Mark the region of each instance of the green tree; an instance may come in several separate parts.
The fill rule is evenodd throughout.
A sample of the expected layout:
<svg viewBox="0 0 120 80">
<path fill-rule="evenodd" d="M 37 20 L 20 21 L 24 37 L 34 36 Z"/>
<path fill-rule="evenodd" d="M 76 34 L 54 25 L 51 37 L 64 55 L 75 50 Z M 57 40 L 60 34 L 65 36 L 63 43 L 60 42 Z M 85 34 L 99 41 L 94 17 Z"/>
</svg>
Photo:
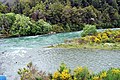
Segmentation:
<svg viewBox="0 0 120 80">
<path fill-rule="evenodd" d="M 62 26 L 57 25 L 53 25 L 52 30 L 54 32 L 61 33 L 59 32 L 64 32 L 64 30 Z"/>
<path fill-rule="evenodd" d="M 0 13 L 7 13 L 8 11 L 8 6 L 5 5 L 0 2 Z"/>
<path fill-rule="evenodd" d="M 47 18 L 48 22 L 50 22 L 54 24 L 60 23 L 61 19 L 62 11 L 64 7 L 63 3 L 62 5 L 61 2 L 57 1 L 54 3 L 49 5 L 49 14 Z"/>
<path fill-rule="evenodd" d="M 114 8 L 118 10 L 118 7 L 117 0 L 106 0 L 109 4 L 110 5 Z"/>
<path fill-rule="evenodd" d="M 41 19 L 45 19 L 45 15 L 49 13 L 47 12 L 46 11 L 46 7 L 45 3 L 41 1 L 41 2 L 34 7 L 32 7 L 32 9 L 30 11 L 30 15 L 32 18 L 33 19 L 37 21 L 37 20 Z"/>
<path fill-rule="evenodd" d="M 52 31 L 52 25 L 51 25 L 43 20 L 44 19 L 40 19 L 37 23 L 37 26 L 40 26 L 42 30 L 42 33 L 45 33 L 43 34 L 48 33 Z"/>
<path fill-rule="evenodd" d="M 0 31 L 2 34 L 9 35 L 10 34 L 9 30 L 10 32 L 11 27 L 14 22 L 15 18 L 15 14 L 13 13 L 1 14 L 0 12 L 0 25 L 1 31 Z"/>
<path fill-rule="evenodd" d="M 30 18 L 23 15 L 21 15 L 17 14 L 15 17 L 16 19 L 13 25 L 12 26 L 10 31 L 12 36 L 20 36 L 31 35 L 31 26 L 33 25 L 31 21 L 30 22 Z"/>
<path fill-rule="evenodd" d="M 30 12 L 31 9 L 29 4 L 27 3 L 26 2 L 23 10 L 23 13 L 24 15 L 29 16 Z"/>
<path fill-rule="evenodd" d="M 101 11 L 99 11 L 92 6 L 87 6 L 89 7 L 86 7 L 85 6 L 83 15 L 82 19 L 83 23 L 92 24 L 97 23 L 99 21 L 101 13 L 99 12 Z"/>
<path fill-rule="evenodd" d="M 100 8 L 102 6 L 101 2 L 103 1 L 99 0 L 92 0 L 92 5 L 96 8 Z"/>
</svg>

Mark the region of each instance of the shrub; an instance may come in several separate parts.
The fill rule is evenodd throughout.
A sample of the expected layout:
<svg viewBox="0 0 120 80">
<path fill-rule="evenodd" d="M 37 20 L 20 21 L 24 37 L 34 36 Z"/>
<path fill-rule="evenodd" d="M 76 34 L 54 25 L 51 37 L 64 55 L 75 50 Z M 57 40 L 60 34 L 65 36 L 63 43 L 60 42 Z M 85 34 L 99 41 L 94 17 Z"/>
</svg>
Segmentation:
<svg viewBox="0 0 120 80">
<path fill-rule="evenodd" d="M 53 24 L 52 31 L 59 33 L 62 32 L 64 32 L 64 30 L 62 26 L 54 25 Z"/>
<path fill-rule="evenodd" d="M 30 18 L 23 15 L 21 15 L 17 14 L 15 17 L 16 19 L 14 23 L 11 28 L 11 32 L 10 30 L 12 36 L 22 36 L 28 35 L 32 34 L 30 33 L 32 22 L 31 24 Z"/>
<path fill-rule="evenodd" d="M 44 18 L 46 14 L 45 10 L 46 12 L 45 8 L 46 8 L 45 2 L 44 4 L 42 1 L 38 4 L 37 3 L 35 7 L 32 7 L 31 11 L 30 9 L 30 15 L 32 19 L 36 20 L 36 21 L 40 19 L 44 19 Z"/>
<path fill-rule="evenodd" d="M 113 28 L 113 25 L 109 22 L 105 22 L 107 23 L 100 23 L 96 26 L 99 28 Z"/>
<path fill-rule="evenodd" d="M 14 15 L 8 15 L 13 13 L 1 14 L 0 12 L 0 30 L 1 28 L 0 33 L 2 34 L 9 35 L 10 33 L 9 32 L 12 25 L 14 21 L 13 17 L 14 19 Z"/>
<path fill-rule="evenodd" d="M 120 42 L 120 38 L 116 38 L 115 40 L 116 42 Z"/>
<path fill-rule="evenodd" d="M 50 77 L 46 75 L 45 72 L 40 71 L 40 72 L 37 70 L 35 66 L 33 66 L 31 62 L 27 65 L 27 68 L 20 69 L 19 68 L 18 73 L 20 76 L 20 80 L 51 80 L 48 78 Z"/>
<path fill-rule="evenodd" d="M 97 33 L 96 26 L 94 25 L 85 25 L 84 29 L 83 27 L 83 32 L 81 34 L 82 37 L 85 37 L 87 35 L 95 35 L 93 34 Z"/>
<path fill-rule="evenodd" d="M 8 12 L 8 6 L 5 5 L 0 2 L 0 13 L 4 13 Z"/>
<path fill-rule="evenodd" d="M 44 19 L 40 19 L 36 24 L 38 25 L 36 26 L 40 26 L 42 30 L 42 33 L 45 33 L 43 34 L 48 33 L 52 31 L 52 25 L 51 25 L 43 20 Z"/>
<path fill-rule="evenodd" d="M 73 31 L 79 31 L 83 29 L 84 25 L 82 24 L 77 24 L 79 25 L 75 24 L 69 24 L 70 30 Z"/>
<path fill-rule="evenodd" d="M 61 64 L 59 69 L 52 74 L 51 75 L 51 76 L 46 75 L 45 73 L 41 71 L 40 72 L 31 64 L 33 63 L 29 63 L 27 66 L 27 68 L 19 69 L 18 74 L 20 75 L 20 79 L 23 80 L 119 80 L 120 78 L 120 68 L 112 68 L 107 71 L 102 71 L 99 73 L 95 74 L 94 75 L 92 71 L 92 73 L 85 67 L 78 67 L 74 69 L 73 74 L 71 71 L 64 63 Z"/>
<path fill-rule="evenodd" d="M 74 80 L 89 80 L 90 78 L 90 73 L 87 68 L 79 67 L 75 69 L 74 72 Z"/>
<path fill-rule="evenodd" d="M 41 26 L 40 26 L 36 24 L 35 25 L 35 21 L 32 21 L 31 30 L 32 35 L 42 34 L 42 31 Z"/>
<path fill-rule="evenodd" d="M 120 78 L 120 69 L 118 68 L 112 68 L 107 71 L 103 71 L 99 73 L 93 77 L 93 80 L 119 80 Z"/>
<path fill-rule="evenodd" d="M 46 22 L 45 22 L 41 24 L 39 26 L 37 22 L 36 24 L 35 21 L 31 21 L 30 18 L 23 15 L 21 15 L 17 14 L 15 17 L 15 21 L 13 25 L 12 26 L 10 31 L 12 36 L 22 36 L 31 35 L 42 34 L 42 24 L 44 26 L 48 26 L 44 24 L 46 24 Z"/>
<path fill-rule="evenodd" d="M 109 38 L 106 33 L 103 33 L 102 36 L 102 40 L 101 38 L 102 42 L 106 42 L 110 39 Z"/>
<path fill-rule="evenodd" d="M 64 26 L 63 27 L 65 32 L 70 32 L 71 30 L 69 25 L 67 24 Z"/>
<path fill-rule="evenodd" d="M 59 68 L 58 71 L 54 72 L 54 75 L 53 73 L 52 79 L 57 80 L 71 80 L 71 78 L 70 69 L 66 67 L 66 66 L 63 62 L 60 66 L 60 70 Z"/>
<path fill-rule="evenodd" d="M 96 34 L 90 35 L 83 37 L 78 38 L 70 40 L 66 40 L 65 43 L 69 43 L 80 44 L 85 44 L 90 43 L 91 44 L 98 43 L 96 44 L 103 43 L 113 43 L 120 42 L 120 30 L 108 30 L 110 29 L 106 30 L 103 32 L 97 32 Z"/>
<path fill-rule="evenodd" d="M 12 22 L 10 23 L 14 23 L 15 19 L 15 13 L 6 13 L 5 15 L 10 19 L 11 19 Z"/>
</svg>

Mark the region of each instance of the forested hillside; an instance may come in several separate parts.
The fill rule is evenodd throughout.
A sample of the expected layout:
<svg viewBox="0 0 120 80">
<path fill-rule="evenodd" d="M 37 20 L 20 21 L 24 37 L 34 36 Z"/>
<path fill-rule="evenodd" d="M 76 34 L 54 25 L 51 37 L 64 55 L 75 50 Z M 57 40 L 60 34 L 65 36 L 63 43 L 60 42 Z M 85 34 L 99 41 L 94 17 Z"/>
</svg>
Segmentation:
<svg viewBox="0 0 120 80">
<path fill-rule="evenodd" d="M 0 11 L 2 14 L 11 13 L 11 12 L 17 14 L 22 14 L 30 18 L 30 22 L 31 21 L 36 24 L 36 22 L 42 19 L 50 24 L 52 27 L 51 31 L 58 32 L 76 31 L 83 29 L 84 25 L 87 24 L 92 24 L 97 26 L 97 28 L 116 28 L 120 27 L 120 0 L 16 0 L 12 5 L 8 3 L 6 5 L 2 4 L 0 4 Z M 7 24 L 3 24 L 1 20 L 2 20 L 6 17 L 2 17 L 2 19 L 0 18 L 1 24 L 0 22 L 0 27 L 4 25 L 8 28 Z M 43 29 L 42 28 L 41 32 L 37 31 L 40 33 L 43 33 Z M 12 25 L 12 23 L 9 26 L 10 30 Z M 16 20 L 13 20 L 13 24 L 15 22 Z M 11 31 L 10 33 L 9 30 L 7 32 L 11 34 Z M 45 33 L 49 32 L 48 29 Z M 30 30 L 30 32 L 29 34 L 32 34 Z M 39 34 L 38 33 L 34 33 L 37 34 Z M 25 35 L 29 35 L 27 34 L 25 34 Z M 8 22 L 9 24 L 9 21 Z M 3 27 L 2 28 L 3 30 Z"/>
</svg>

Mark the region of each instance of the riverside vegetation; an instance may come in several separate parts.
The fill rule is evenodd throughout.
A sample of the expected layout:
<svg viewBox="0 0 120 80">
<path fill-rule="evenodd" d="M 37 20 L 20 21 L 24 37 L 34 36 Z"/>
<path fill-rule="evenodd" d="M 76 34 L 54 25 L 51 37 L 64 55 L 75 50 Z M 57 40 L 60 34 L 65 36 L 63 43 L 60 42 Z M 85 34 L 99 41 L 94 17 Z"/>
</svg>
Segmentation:
<svg viewBox="0 0 120 80">
<path fill-rule="evenodd" d="M 104 70 L 99 73 L 95 74 L 91 71 L 90 71 L 85 67 L 78 67 L 73 70 L 72 70 L 69 68 L 63 63 L 61 64 L 59 69 L 52 74 L 45 74 L 45 72 L 39 71 L 31 64 L 33 63 L 29 63 L 27 66 L 27 68 L 19 69 L 18 73 L 20 76 L 21 80 L 119 80 L 120 78 L 120 68 L 112 68 L 106 71 Z"/>
<path fill-rule="evenodd" d="M 85 28 L 84 27 L 82 34 L 81 32 L 81 36 L 80 38 L 76 38 L 71 40 L 65 40 L 65 43 L 63 44 L 59 44 L 53 47 L 58 48 L 58 47 L 61 48 L 88 48 L 103 49 L 118 49 L 119 51 L 120 47 L 120 32 L 119 28 L 118 30 L 112 30 L 108 29 L 102 32 L 97 32 L 96 27 L 95 25 L 86 25 Z"/>
<path fill-rule="evenodd" d="M 55 32 L 56 33 L 63 32 L 78 31 L 83 29 L 82 38 L 79 38 L 71 40 L 67 40 L 66 39 L 65 44 L 61 44 L 55 47 L 62 47 L 66 48 L 67 47 L 74 48 L 78 47 L 91 48 L 99 48 L 103 49 L 107 48 L 112 49 L 120 49 L 120 30 L 113 31 L 111 30 L 107 30 L 103 32 L 97 32 L 96 29 L 103 28 L 120 28 L 120 0 L 14 0 L 13 4 L 8 3 L 4 4 L 0 3 L 0 38 L 3 37 L 10 37 L 27 36 L 36 35 L 47 34 Z M 89 69 L 83 67 L 79 67 L 72 71 L 64 64 L 62 64 L 58 70 L 52 74 L 48 75 L 41 71 L 38 71 L 31 63 L 27 65 L 27 68 L 19 69 L 18 73 L 20 76 L 21 80 L 119 80 L 120 78 L 120 69 L 118 68 L 112 68 L 107 71 L 103 71 L 97 74 L 94 74 L 88 70 Z"/>
<path fill-rule="evenodd" d="M 87 24 L 96 25 L 97 28 L 119 28 L 120 26 L 120 1 L 118 0 L 13 0 L 13 3 L 8 3 L 4 4 L 0 3 L 0 35 L 1 37 L 20 36 L 27 36 L 34 35 L 47 34 L 53 32 L 62 32 L 77 31 L 82 30 L 85 25 Z"/>
</svg>

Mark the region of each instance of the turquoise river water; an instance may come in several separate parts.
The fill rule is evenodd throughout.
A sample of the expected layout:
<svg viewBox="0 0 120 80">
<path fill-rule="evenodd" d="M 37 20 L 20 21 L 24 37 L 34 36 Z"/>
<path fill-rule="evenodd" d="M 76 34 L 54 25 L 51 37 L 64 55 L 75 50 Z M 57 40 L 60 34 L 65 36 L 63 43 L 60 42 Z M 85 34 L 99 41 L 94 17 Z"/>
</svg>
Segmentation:
<svg viewBox="0 0 120 80">
<path fill-rule="evenodd" d="M 120 51 L 118 50 L 98 50 L 92 49 L 94 50 L 88 49 L 64 49 L 56 48 L 58 49 L 46 48 L 46 46 L 48 46 L 62 43 L 65 41 L 63 40 L 70 39 L 80 37 L 80 35 L 81 31 L 76 32 L 62 33 L 49 35 L 35 36 L 24 37 L 14 38 L 0 39 L 0 74 L 6 75 L 8 80 L 18 80 L 19 76 L 18 78 L 17 70 L 26 66 L 26 64 L 32 61 L 34 65 L 36 65 L 38 68 L 40 70 L 52 73 L 53 72 L 58 68 L 59 68 L 60 63 L 64 62 L 65 63 L 72 69 L 76 67 L 77 66 L 85 66 L 89 68 L 89 69 L 93 71 L 98 72 L 102 70 L 106 70 L 112 67 L 120 67 Z"/>
</svg>

